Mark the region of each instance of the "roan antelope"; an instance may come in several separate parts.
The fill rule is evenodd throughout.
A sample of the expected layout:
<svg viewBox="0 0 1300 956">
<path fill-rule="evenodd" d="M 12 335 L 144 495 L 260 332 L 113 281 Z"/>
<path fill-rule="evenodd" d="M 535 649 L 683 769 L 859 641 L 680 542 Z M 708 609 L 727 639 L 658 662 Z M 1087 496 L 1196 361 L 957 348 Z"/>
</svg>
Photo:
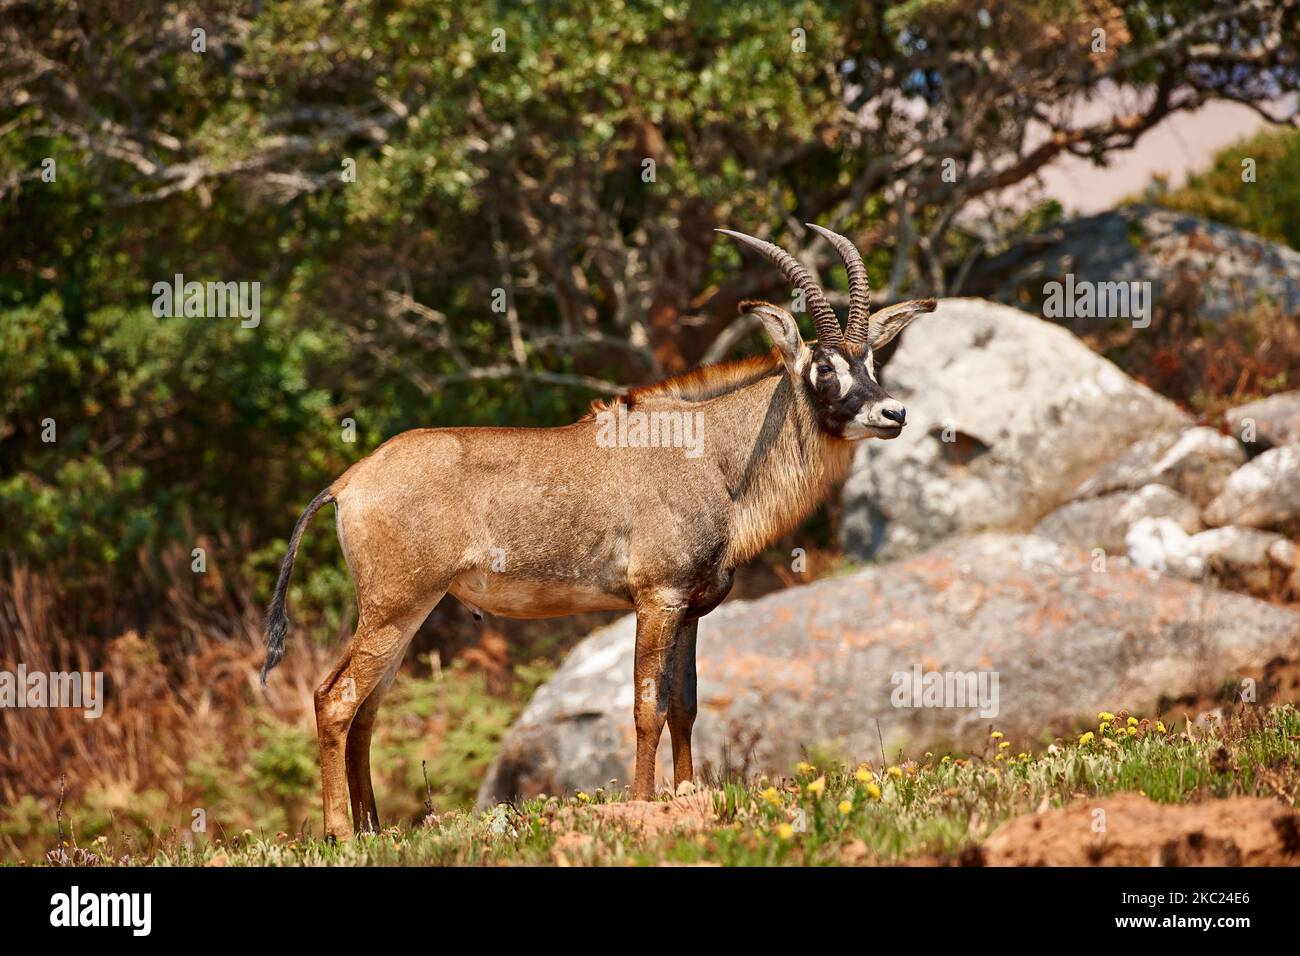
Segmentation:
<svg viewBox="0 0 1300 956">
<path fill-rule="evenodd" d="M 770 242 L 719 229 L 764 255 L 805 295 L 819 337 L 805 344 L 792 314 L 768 302 L 742 301 L 739 310 L 757 315 L 776 347 L 766 356 L 701 368 L 593 406 L 591 415 L 557 428 L 447 428 L 410 430 L 387 441 L 313 499 L 294 527 L 266 621 L 267 652 L 261 680 L 283 657 L 287 626 L 286 593 L 300 539 L 311 516 L 326 503 L 335 502 L 337 535 L 356 587 L 360 616 L 355 634 L 315 694 L 326 835 L 350 836 L 348 802 L 356 828 L 376 828 L 378 820 L 369 767 L 370 741 L 378 709 L 418 626 L 447 592 L 477 611 L 519 618 L 540 618 L 595 610 L 634 609 L 637 617 L 634 676 L 636 748 L 633 799 L 653 798 L 656 750 L 666 721 L 670 731 L 676 787 L 692 779 L 691 733 L 696 714 L 696 621 L 723 601 L 736 569 L 805 518 L 848 473 L 856 439 L 896 437 L 905 425 L 905 409 L 877 383 L 872 354 L 918 315 L 935 309 L 934 299 L 904 302 L 871 316 L 866 268 L 850 240 L 814 225 L 845 261 L 850 284 L 848 320 L 843 331 L 818 282 L 791 256 Z M 693 422 L 695 442 L 645 441 L 644 421 Z"/>
</svg>

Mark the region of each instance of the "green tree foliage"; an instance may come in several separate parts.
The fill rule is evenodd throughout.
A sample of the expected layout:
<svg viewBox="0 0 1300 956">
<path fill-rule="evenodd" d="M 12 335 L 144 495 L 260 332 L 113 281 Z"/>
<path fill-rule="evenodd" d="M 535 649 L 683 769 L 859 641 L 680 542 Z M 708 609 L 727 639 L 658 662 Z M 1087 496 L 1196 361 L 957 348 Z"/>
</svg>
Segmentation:
<svg viewBox="0 0 1300 956">
<path fill-rule="evenodd" d="M 386 437 L 411 426 L 562 423 L 580 413 L 595 394 L 681 370 L 708 356 L 744 296 L 788 297 L 771 269 L 714 240 L 718 224 L 776 236 L 826 259 L 797 223 L 814 219 L 855 235 L 868 249 L 878 299 L 944 290 L 958 255 L 990 239 L 997 194 L 1066 150 L 1100 159 L 1170 113 L 1217 95 L 1238 98 L 1296 88 L 1294 58 L 1277 38 L 1296 35 L 1296 1 L 1257 7 L 1165 0 L 1115 6 L 1095 0 L 915 0 L 894 5 L 843 0 L 454 2 L 447 0 L 125 3 L 14 2 L 0 12 L 0 548 L 10 559 L 61 575 L 89 632 L 156 624 L 166 589 L 157 572 L 167 553 L 187 555 L 198 539 L 221 542 L 211 560 L 266 595 L 293 517 L 321 487 Z M 231 318 L 157 318 L 151 289 L 179 273 L 191 280 L 260 282 L 263 316 L 255 329 Z M 338 611 L 349 595 L 333 545 L 314 533 L 294 596 Z M 1080 127 L 1069 121 L 1070 105 L 1105 84 L 1139 84 L 1155 91 L 1141 112 Z M 1053 134 L 1031 149 L 1026 136 L 1032 120 Z M 46 419 L 56 422 L 57 443 L 41 441 Z"/>
<path fill-rule="evenodd" d="M 1172 190 L 1158 186 L 1150 194 L 1150 200 L 1169 208 L 1221 222 L 1300 249 L 1300 131 L 1284 130 L 1264 133 L 1221 151 L 1207 171 L 1190 176 L 1184 186 Z"/>
</svg>

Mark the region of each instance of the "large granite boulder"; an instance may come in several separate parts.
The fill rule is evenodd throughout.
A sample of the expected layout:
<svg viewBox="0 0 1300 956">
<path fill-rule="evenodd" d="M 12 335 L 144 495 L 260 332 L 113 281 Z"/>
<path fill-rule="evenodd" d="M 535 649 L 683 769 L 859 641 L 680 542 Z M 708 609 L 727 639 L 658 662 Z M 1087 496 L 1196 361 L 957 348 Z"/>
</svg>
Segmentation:
<svg viewBox="0 0 1300 956">
<path fill-rule="evenodd" d="M 1068 274 L 1078 283 L 1149 282 L 1156 303 L 1177 302 L 1203 320 L 1214 321 L 1250 309 L 1262 299 L 1278 304 L 1289 314 L 1300 310 L 1300 252 L 1237 229 L 1189 215 L 1146 205 L 1135 205 L 1059 223 L 974 267 L 961 291 L 1017 306 L 1041 315 L 1048 282 L 1065 282 Z M 1102 319 L 1081 317 L 1056 319 L 1079 334 L 1096 329 Z"/>
<path fill-rule="evenodd" d="M 1126 708 L 1148 713 L 1161 696 L 1214 691 L 1222 680 L 1261 675 L 1267 661 L 1300 655 L 1300 615 L 1252 598 L 1138 570 L 1115 558 L 1098 567 L 1089 556 L 1034 536 L 987 534 L 944 545 L 911 559 L 774 593 L 754 602 L 727 602 L 701 622 L 699 632 L 700 712 L 695 731 L 696 766 L 704 780 L 720 773 L 785 773 L 815 749 L 877 765 L 882 757 L 877 727 L 892 762 L 898 752 L 985 747 L 991 727 L 1002 730 L 1018 749 L 1092 719 L 1099 710 Z M 558 793 L 629 781 L 633 762 L 633 619 L 627 616 L 582 641 L 508 732 L 479 792 L 480 805 L 544 792 Z M 661 782 L 672 780 L 667 736 L 659 751 Z M 966 701 L 951 696 L 959 687 L 973 691 Z"/>
<path fill-rule="evenodd" d="M 943 299 L 936 311 L 911 325 L 881 375 L 885 388 L 908 407 L 908 426 L 897 440 L 863 442 L 844 492 L 843 544 L 848 554 L 867 559 L 893 559 L 913 554 L 949 536 L 985 530 L 1027 531 L 1044 515 L 1073 497 L 1080 483 L 1143 437 L 1186 430 L 1191 420 L 1169 401 L 1125 375 L 1062 328 L 1015 309 L 979 300 Z"/>
</svg>

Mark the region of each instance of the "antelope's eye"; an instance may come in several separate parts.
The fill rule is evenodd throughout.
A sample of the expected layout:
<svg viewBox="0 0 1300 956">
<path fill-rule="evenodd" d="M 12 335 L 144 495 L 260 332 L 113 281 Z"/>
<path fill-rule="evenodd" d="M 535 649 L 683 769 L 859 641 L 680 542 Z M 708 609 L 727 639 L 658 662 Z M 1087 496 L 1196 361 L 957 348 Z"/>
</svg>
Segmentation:
<svg viewBox="0 0 1300 956">
<path fill-rule="evenodd" d="M 829 375 L 833 373 L 833 367 L 824 363 L 817 366 L 817 372 L 821 375 Z"/>
</svg>

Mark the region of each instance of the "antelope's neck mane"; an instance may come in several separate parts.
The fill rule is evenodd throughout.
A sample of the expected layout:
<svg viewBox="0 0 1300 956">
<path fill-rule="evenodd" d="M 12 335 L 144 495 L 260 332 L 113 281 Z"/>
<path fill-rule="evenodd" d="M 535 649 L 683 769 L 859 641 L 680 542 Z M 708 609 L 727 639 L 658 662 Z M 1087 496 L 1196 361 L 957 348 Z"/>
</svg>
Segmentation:
<svg viewBox="0 0 1300 956">
<path fill-rule="evenodd" d="M 783 369 L 778 354 L 773 350 L 766 354 L 703 367 L 650 384 L 631 389 L 620 398 L 592 401 L 590 413 L 583 420 L 592 419 L 598 412 L 610 410 L 617 404 L 623 404 L 630 410 L 650 399 L 660 397 L 689 402 L 702 402 L 736 391 L 770 376 L 781 374 Z"/>
<path fill-rule="evenodd" d="M 856 443 L 828 435 L 819 425 L 811 400 L 791 378 L 783 374 L 773 382 L 760 380 L 720 400 L 746 410 L 747 414 L 722 434 L 723 441 L 730 446 L 715 454 L 728 483 L 733 505 L 726 562 L 731 568 L 746 562 L 787 534 L 823 503 L 835 487 L 846 478 L 852 462 Z"/>
</svg>

